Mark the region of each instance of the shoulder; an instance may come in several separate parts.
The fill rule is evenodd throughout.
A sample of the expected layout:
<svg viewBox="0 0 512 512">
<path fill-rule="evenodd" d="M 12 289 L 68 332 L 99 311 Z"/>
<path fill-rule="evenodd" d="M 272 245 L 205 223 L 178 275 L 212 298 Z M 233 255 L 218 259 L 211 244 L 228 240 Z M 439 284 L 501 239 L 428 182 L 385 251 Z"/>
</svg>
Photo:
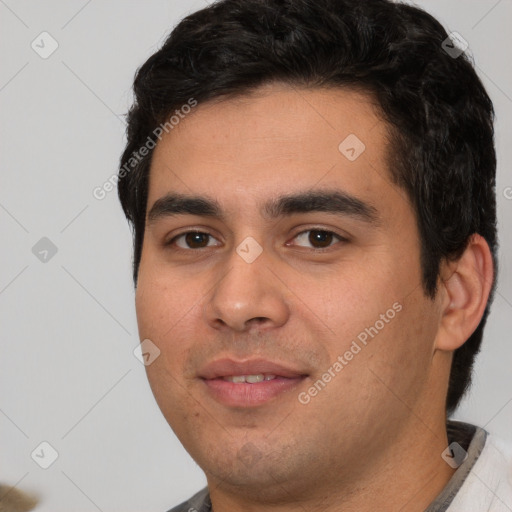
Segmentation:
<svg viewBox="0 0 512 512">
<path fill-rule="evenodd" d="M 208 488 L 206 487 L 200 491 L 186 501 L 171 509 L 167 512 L 211 512 L 211 501 L 210 503 Z"/>
<path fill-rule="evenodd" d="M 481 453 L 453 502 L 450 511 L 464 510 L 468 512 L 487 510 L 491 512 L 509 512 L 512 507 L 512 444 L 504 441 L 489 434 Z"/>
</svg>

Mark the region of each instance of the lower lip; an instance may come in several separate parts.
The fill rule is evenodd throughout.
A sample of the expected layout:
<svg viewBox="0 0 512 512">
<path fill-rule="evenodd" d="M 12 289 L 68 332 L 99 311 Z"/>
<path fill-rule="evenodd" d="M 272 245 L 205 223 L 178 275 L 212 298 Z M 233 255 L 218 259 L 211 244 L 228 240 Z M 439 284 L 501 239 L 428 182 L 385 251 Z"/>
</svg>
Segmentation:
<svg viewBox="0 0 512 512">
<path fill-rule="evenodd" d="M 216 400 L 228 406 L 235 407 L 253 407 L 264 404 L 284 393 L 291 391 L 301 383 L 305 377 L 290 378 L 276 377 L 275 379 L 256 383 L 233 383 L 220 378 L 214 379 L 203 380 L 210 392 Z"/>
</svg>

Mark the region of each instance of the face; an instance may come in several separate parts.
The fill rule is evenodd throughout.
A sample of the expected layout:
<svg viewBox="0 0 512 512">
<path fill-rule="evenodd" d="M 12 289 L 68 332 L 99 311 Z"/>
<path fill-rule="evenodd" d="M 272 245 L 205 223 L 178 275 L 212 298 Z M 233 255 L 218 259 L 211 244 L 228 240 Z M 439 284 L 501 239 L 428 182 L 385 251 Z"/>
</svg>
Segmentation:
<svg viewBox="0 0 512 512">
<path fill-rule="evenodd" d="M 150 173 L 147 220 L 136 297 L 140 339 L 150 339 L 161 353 L 146 369 L 152 390 L 167 421 L 190 454 L 204 470 L 210 484 L 241 489 L 248 493 L 312 492 L 327 473 L 354 480 L 407 428 L 412 406 L 426 410 L 432 391 L 428 385 L 439 313 L 439 304 L 426 298 L 422 290 L 418 233 L 413 210 L 404 192 L 392 184 L 387 164 L 387 131 L 369 95 L 344 90 L 296 89 L 272 84 L 245 97 L 201 104 L 156 145 Z"/>
</svg>

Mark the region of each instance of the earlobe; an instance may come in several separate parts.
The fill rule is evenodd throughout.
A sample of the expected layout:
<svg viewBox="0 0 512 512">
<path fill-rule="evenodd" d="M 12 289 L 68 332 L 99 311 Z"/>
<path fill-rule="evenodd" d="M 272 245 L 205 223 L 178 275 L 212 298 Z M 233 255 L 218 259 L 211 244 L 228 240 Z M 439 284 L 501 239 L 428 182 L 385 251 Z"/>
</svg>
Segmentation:
<svg viewBox="0 0 512 512">
<path fill-rule="evenodd" d="M 455 350 L 465 343 L 478 326 L 485 310 L 493 282 L 494 272 L 492 257 L 488 244 L 481 235 L 473 234 L 465 251 L 457 261 L 446 261 L 442 262 L 440 288 L 438 292 L 442 294 L 442 299 L 440 325 L 436 340 L 435 348 L 440 350 L 449 351 Z"/>
</svg>

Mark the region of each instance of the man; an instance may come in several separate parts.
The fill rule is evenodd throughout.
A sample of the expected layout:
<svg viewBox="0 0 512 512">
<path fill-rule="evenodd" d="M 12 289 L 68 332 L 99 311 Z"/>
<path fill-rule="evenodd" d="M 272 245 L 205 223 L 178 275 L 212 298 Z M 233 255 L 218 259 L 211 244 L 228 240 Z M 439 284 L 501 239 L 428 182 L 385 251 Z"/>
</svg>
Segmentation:
<svg viewBox="0 0 512 512">
<path fill-rule="evenodd" d="M 499 443 L 477 426 L 447 421 L 469 385 L 473 360 L 479 349 L 496 279 L 495 159 L 492 104 L 454 36 L 449 36 L 434 18 L 415 7 L 378 0 L 223 0 L 182 20 L 165 43 L 139 70 L 134 83 L 135 101 L 128 118 L 128 142 L 120 164 L 119 195 L 125 214 L 134 226 L 134 274 L 139 335 L 149 352 L 159 355 L 146 366 L 148 378 L 159 407 L 180 441 L 206 474 L 208 487 L 173 511 L 445 511 L 512 511 L 511 457 Z"/>
</svg>

